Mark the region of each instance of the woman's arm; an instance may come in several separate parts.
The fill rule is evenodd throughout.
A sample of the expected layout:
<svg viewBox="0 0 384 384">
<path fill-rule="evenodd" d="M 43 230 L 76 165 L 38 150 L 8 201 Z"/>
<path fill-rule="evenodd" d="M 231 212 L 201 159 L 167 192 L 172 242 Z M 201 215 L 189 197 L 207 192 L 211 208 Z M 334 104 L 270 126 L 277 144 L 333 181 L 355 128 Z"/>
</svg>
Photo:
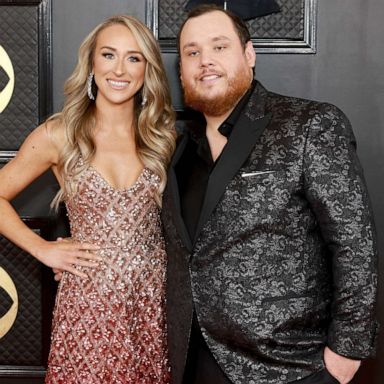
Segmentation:
<svg viewBox="0 0 384 384">
<path fill-rule="evenodd" d="M 48 169 L 56 166 L 60 148 L 53 142 L 51 133 L 54 122 L 49 122 L 38 127 L 29 135 L 21 147 L 16 157 L 3 167 L 0 171 L 0 233 L 18 246 L 26 251 L 43 263 L 50 267 L 68 271 L 82 277 L 87 276 L 75 268 L 75 265 L 94 267 L 100 258 L 93 253 L 98 247 L 94 245 L 70 242 L 54 241 L 46 241 L 26 226 L 22 221 L 10 203 L 13 198 L 39 176 Z"/>
</svg>

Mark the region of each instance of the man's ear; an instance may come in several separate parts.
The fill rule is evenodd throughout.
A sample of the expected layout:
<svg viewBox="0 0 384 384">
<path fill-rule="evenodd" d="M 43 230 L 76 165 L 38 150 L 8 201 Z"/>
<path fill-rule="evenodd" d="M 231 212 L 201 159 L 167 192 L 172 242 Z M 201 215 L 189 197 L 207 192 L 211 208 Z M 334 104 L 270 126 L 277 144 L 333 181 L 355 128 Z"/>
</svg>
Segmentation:
<svg viewBox="0 0 384 384">
<path fill-rule="evenodd" d="M 252 41 L 248 41 L 246 44 L 244 53 L 247 60 L 248 64 L 250 67 L 250 68 L 254 68 L 255 67 L 256 59 L 256 53 L 253 47 Z"/>
</svg>

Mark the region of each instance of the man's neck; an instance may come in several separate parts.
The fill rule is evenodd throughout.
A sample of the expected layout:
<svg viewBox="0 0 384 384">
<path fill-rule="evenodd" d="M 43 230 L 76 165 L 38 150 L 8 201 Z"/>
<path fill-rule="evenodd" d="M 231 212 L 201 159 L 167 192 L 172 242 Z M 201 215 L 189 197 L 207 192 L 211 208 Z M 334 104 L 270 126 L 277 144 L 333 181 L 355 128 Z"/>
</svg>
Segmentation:
<svg viewBox="0 0 384 384">
<path fill-rule="evenodd" d="M 220 116 L 210 116 L 204 115 L 207 123 L 206 128 L 206 135 L 210 148 L 213 161 L 216 161 L 220 155 L 228 140 L 227 138 L 220 133 L 218 129 L 222 123 L 226 120 L 233 110 L 235 106 L 231 110 Z"/>
<path fill-rule="evenodd" d="M 207 128 L 206 135 L 209 145 L 213 161 L 216 161 L 219 156 L 227 143 L 228 139 L 220 133 L 217 129 L 215 131 L 214 129 L 208 130 L 208 126 Z"/>
<path fill-rule="evenodd" d="M 233 107 L 224 114 L 223 114 L 219 116 L 209 116 L 204 114 L 204 115 L 206 122 L 206 131 L 207 135 L 209 131 L 211 133 L 213 134 L 218 133 L 219 135 L 218 129 L 220 126 L 228 117 L 230 115 L 237 104 L 233 106 Z"/>
</svg>

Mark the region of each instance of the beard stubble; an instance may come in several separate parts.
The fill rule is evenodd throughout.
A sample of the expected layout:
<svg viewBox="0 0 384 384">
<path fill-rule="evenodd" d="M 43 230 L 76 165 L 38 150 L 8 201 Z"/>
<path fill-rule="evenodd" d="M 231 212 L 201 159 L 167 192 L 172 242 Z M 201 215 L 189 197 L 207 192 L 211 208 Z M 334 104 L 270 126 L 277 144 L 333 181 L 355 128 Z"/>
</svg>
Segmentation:
<svg viewBox="0 0 384 384">
<path fill-rule="evenodd" d="M 252 79 L 243 72 L 238 71 L 235 76 L 234 76 L 228 80 L 228 86 L 226 91 L 213 97 L 206 96 L 191 86 L 183 83 L 184 100 L 186 104 L 193 109 L 198 111 L 208 116 L 220 116 L 233 109 L 239 100 L 248 89 Z"/>
</svg>

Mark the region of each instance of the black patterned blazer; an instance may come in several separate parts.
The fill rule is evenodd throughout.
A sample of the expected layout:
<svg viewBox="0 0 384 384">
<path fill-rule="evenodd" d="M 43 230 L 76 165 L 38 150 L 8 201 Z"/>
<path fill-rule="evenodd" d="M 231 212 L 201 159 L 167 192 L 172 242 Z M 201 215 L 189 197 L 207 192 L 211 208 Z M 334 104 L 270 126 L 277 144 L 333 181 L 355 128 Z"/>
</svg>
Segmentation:
<svg viewBox="0 0 384 384">
<path fill-rule="evenodd" d="M 233 383 L 278 384 L 298 380 L 323 368 L 322 353 L 326 345 L 339 354 L 359 360 L 373 354 L 376 332 L 375 313 L 377 256 L 372 215 L 361 168 L 356 155 L 355 141 L 349 122 L 343 113 L 333 105 L 279 95 L 267 91 L 258 83 L 210 177 L 195 239 L 190 239 L 181 215 L 175 167 L 191 137 L 187 132 L 182 136 L 170 167 L 167 187 L 164 193 L 162 215 L 168 258 L 167 305 L 169 350 L 174 384 L 181 383 L 186 359 L 193 309 L 194 305 L 202 333 L 215 359 Z"/>
</svg>

